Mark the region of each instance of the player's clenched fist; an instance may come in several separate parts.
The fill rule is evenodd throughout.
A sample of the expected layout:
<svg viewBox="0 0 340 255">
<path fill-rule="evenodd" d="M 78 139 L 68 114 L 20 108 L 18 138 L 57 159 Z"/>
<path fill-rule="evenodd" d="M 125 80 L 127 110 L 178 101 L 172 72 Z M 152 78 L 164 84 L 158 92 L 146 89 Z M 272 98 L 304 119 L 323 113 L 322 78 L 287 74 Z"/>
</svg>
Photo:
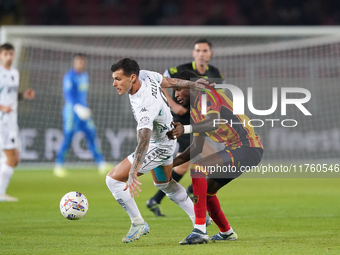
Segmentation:
<svg viewBox="0 0 340 255">
<path fill-rule="evenodd" d="M 176 127 L 170 131 L 169 131 L 166 133 L 169 139 L 177 139 L 184 133 L 184 129 L 183 125 L 179 122 L 172 122 L 172 124 Z"/>
</svg>

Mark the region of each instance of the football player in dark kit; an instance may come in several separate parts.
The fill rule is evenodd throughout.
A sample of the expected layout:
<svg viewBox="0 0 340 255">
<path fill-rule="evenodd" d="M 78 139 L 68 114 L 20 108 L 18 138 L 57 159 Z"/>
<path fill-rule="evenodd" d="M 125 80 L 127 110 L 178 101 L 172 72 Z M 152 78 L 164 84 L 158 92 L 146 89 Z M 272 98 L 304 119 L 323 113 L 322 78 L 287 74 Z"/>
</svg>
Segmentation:
<svg viewBox="0 0 340 255">
<path fill-rule="evenodd" d="M 191 124 L 187 125 L 183 125 L 178 122 L 173 124 L 177 127 L 167 133 L 168 137 L 174 139 L 179 137 L 183 134 L 193 134 L 193 140 L 189 147 L 182 153 L 174 159 L 173 165 L 175 167 L 189 161 L 202 152 L 206 136 L 209 137 L 213 142 L 225 144 L 225 148 L 208 156 L 204 157 L 190 165 L 190 173 L 192 180 L 193 188 L 195 216 L 195 224 L 192 233 L 180 242 L 180 244 L 195 244 L 206 243 L 210 241 L 230 241 L 237 240 L 238 236 L 232 228 L 222 210 L 217 196 L 217 192 L 235 178 L 237 178 L 248 168 L 256 167 L 262 159 L 263 151 L 263 146 L 260 138 L 255 132 L 253 126 L 249 124 L 249 118 L 245 115 L 235 115 L 233 112 L 233 103 L 223 92 L 217 92 L 212 86 L 206 86 L 207 89 L 191 91 L 187 89 L 174 88 L 177 101 L 185 106 L 190 105 Z M 210 216 L 219 228 L 220 232 L 209 238 L 206 229 L 206 211 L 208 210 Z M 182 79 L 191 80 L 197 75 L 189 71 L 184 71 L 178 76 Z M 201 109 L 206 103 L 206 112 Z"/>
<path fill-rule="evenodd" d="M 177 78 L 178 74 L 187 70 L 194 72 L 199 77 L 209 80 L 209 78 L 213 78 L 215 82 L 222 83 L 223 81 L 223 77 L 217 68 L 209 64 L 209 62 L 213 55 L 212 46 L 211 42 L 206 39 L 199 39 L 194 44 L 194 48 L 192 53 L 194 61 L 170 68 L 165 71 L 163 75 L 170 78 Z M 178 103 L 175 97 L 175 93 L 170 97 L 166 90 L 163 90 L 167 97 L 168 102 L 171 108 L 174 122 L 179 122 L 184 125 L 190 124 L 190 106 L 183 106 Z M 166 216 L 160 212 L 159 205 L 165 195 L 160 189 L 154 196 L 147 201 L 146 206 L 157 216 Z M 189 161 L 173 169 L 172 178 L 178 182 L 189 169 Z M 177 142 L 179 146 L 178 154 L 182 153 L 190 144 L 190 138 L 193 137 L 189 134 L 185 134 L 178 138 Z M 217 151 L 206 141 L 201 156 L 203 157 L 215 152 Z M 192 184 L 187 188 L 187 192 L 192 198 Z"/>
</svg>

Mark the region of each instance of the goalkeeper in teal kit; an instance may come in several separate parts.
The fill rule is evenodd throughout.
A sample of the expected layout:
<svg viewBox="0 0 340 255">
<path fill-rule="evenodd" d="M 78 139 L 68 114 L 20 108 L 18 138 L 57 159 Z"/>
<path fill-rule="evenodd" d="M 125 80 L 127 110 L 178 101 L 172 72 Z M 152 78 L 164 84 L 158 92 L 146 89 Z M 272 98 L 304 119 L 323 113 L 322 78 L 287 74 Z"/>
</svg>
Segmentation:
<svg viewBox="0 0 340 255">
<path fill-rule="evenodd" d="M 56 165 L 54 169 L 54 174 L 59 177 L 63 178 L 67 175 L 67 171 L 63 167 L 66 154 L 71 144 L 73 136 L 78 130 L 84 132 L 88 148 L 92 153 L 95 161 L 98 165 L 99 172 L 104 175 L 110 170 L 110 165 L 106 163 L 98 143 L 95 126 L 91 115 L 91 111 L 88 106 L 87 99 L 89 80 L 87 72 L 85 70 L 87 61 L 85 55 L 81 54 L 74 55 L 73 68 L 66 73 L 63 80 L 63 91 L 65 103 L 63 110 L 63 128 L 64 138 L 56 158 Z"/>
</svg>

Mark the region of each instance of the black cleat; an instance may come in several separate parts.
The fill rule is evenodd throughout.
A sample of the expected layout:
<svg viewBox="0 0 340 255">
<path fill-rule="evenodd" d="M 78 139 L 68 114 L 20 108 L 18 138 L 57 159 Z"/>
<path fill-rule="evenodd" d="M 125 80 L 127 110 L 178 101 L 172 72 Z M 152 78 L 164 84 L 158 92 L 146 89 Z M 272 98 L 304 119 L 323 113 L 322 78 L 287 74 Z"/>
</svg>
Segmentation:
<svg viewBox="0 0 340 255">
<path fill-rule="evenodd" d="M 207 233 L 204 233 L 198 229 L 194 228 L 191 234 L 184 239 L 179 242 L 179 244 L 183 245 L 200 244 L 205 244 L 209 242 L 209 237 Z"/>
<path fill-rule="evenodd" d="M 150 210 L 151 211 L 155 214 L 156 217 L 164 217 L 165 215 L 161 213 L 161 211 L 158 203 L 152 198 L 151 197 L 148 201 L 147 199 L 146 205 Z"/>
</svg>

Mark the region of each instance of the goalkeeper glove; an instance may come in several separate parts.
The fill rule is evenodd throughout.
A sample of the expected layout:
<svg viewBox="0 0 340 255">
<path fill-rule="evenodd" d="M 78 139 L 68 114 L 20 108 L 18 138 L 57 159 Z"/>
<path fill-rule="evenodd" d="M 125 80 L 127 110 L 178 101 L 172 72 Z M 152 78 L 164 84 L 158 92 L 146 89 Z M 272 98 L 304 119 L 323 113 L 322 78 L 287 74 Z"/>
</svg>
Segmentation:
<svg viewBox="0 0 340 255">
<path fill-rule="evenodd" d="M 89 119 L 90 118 L 92 114 L 90 109 L 89 108 L 79 104 L 75 104 L 73 108 L 74 111 L 80 119 L 84 121 L 85 120 Z"/>
</svg>

